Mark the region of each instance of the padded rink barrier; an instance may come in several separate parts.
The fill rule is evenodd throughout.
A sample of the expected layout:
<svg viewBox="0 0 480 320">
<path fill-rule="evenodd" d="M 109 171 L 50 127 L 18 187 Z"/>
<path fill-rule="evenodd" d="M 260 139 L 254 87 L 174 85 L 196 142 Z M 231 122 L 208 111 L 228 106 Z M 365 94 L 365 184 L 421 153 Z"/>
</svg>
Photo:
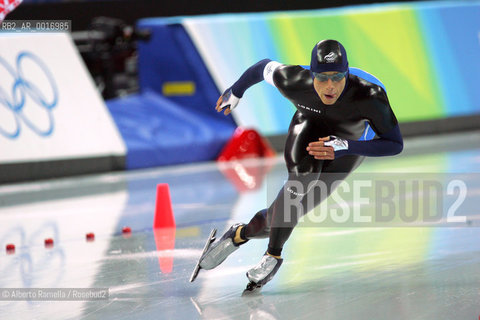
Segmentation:
<svg viewBox="0 0 480 320">
<path fill-rule="evenodd" d="M 141 91 L 152 90 L 169 100 L 183 106 L 185 109 L 192 110 L 208 115 L 223 122 L 235 125 L 232 117 L 225 117 L 214 110 L 215 103 L 220 95 L 220 91 L 213 79 L 203 59 L 200 55 L 196 46 L 181 23 L 182 18 L 148 18 L 138 21 L 137 28 L 151 31 L 151 39 L 147 42 L 139 42 L 138 47 L 139 79 Z"/>
<path fill-rule="evenodd" d="M 204 161 L 215 159 L 226 142 L 231 136 L 235 128 L 234 125 L 215 119 L 204 113 L 193 110 L 168 100 L 151 90 L 146 90 L 144 93 L 107 101 L 107 105 L 127 146 L 126 169 L 132 169 Z"/>
<path fill-rule="evenodd" d="M 126 169 L 132 169 L 215 160 L 224 146 L 231 137 L 236 127 L 232 118 L 216 112 L 214 108 L 220 93 L 190 38 L 189 38 L 182 25 L 175 23 L 175 19 L 142 19 L 137 26 L 141 29 L 149 29 L 152 35 L 149 41 L 139 42 L 139 77 L 141 93 L 121 99 L 109 100 L 107 104 L 127 146 Z"/>
</svg>

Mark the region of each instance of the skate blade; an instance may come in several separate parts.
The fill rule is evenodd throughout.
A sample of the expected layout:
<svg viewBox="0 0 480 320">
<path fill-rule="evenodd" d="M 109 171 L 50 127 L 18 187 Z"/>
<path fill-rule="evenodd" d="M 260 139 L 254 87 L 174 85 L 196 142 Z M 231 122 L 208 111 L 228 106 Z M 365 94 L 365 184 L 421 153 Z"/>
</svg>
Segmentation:
<svg viewBox="0 0 480 320">
<path fill-rule="evenodd" d="M 247 285 L 246 289 L 243 291 L 242 296 L 251 295 L 253 295 L 259 293 L 262 287 L 263 286 L 252 281 L 250 281 Z"/>
<path fill-rule="evenodd" d="M 217 229 L 213 229 L 210 234 L 205 244 L 201 255 L 192 273 L 189 281 L 192 282 L 195 280 L 199 273 L 200 269 L 201 269 L 200 264 L 201 259 L 205 253 L 209 248 L 211 244 L 215 241 L 216 238 L 215 237 Z"/>
</svg>

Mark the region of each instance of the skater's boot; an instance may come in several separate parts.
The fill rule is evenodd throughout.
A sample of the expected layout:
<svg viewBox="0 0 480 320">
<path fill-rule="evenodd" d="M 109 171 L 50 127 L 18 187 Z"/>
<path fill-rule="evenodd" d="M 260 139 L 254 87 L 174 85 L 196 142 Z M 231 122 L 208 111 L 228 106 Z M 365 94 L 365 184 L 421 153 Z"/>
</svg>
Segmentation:
<svg viewBox="0 0 480 320">
<path fill-rule="evenodd" d="M 256 287 L 260 287 L 264 285 L 271 280 L 278 270 L 283 262 L 283 259 L 272 256 L 266 253 L 262 258 L 259 264 L 258 264 L 247 272 L 247 277 L 250 281 L 249 285 L 251 288 Z"/>
<path fill-rule="evenodd" d="M 249 240 L 240 240 L 238 243 L 233 240 L 238 240 L 238 234 L 236 239 L 237 228 L 246 226 L 243 224 L 235 224 L 228 229 L 221 239 L 213 243 L 210 247 L 200 259 L 200 267 L 207 270 L 212 269 L 216 267 L 222 263 L 229 255 L 238 249 L 240 245 L 245 243 Z"/>
</svg>

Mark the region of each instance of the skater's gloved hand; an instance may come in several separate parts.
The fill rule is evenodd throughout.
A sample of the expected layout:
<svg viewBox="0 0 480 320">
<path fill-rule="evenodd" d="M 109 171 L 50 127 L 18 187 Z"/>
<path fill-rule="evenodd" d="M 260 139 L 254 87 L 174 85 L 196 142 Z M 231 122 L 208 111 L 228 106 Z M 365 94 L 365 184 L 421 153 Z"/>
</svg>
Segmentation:
<svg viewBox="0 0 480 320">
<path fill-rule="evenodd" d="M 315 159 L 322 160 L 334 160 L 335 158 L 335 152 L 334 147 L 331 146 L 330 137 L 331 136 L 326 136 L 328 137 L 322 137 L 317 141 L 311 142 L 306 148 L 310 155 L 314 156 Z"/>
<path fill-rule="evenodd" d="M 332 146 L 335 152 L 337 151 L 348 150 L 348 141 L 344 139 L 342 139 L 336 136 L 332 135 L 328 137 L 331 138 L 323 144 L 326 146 Z"/>
<path fill-rule="evenodd" d="M 224 115 L 226 115 L 230 114 L 233 109 L 238 105 L 240 99 L 233 94 L 231 88 L 229 88 L 221 95 L 217 101 L 216 106 L 217 113 L 218 112 L 222 112 L 220 111 L 224 110 Z"/>
</svg>

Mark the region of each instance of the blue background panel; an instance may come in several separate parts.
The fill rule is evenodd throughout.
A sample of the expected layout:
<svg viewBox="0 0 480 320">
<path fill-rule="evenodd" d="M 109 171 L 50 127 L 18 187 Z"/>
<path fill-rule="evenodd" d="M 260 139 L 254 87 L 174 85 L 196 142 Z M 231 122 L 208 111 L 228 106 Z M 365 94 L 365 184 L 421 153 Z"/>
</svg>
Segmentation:
<svg viewBox="0 0 480 320">
<path fill-rule="evenodd" d="M 194 162 L 211 160 L 215 159 L 227 141 L 232 136 L 235 126 L 205 115 L 201 112 L 188 109 L 164 98 L 153 91 L 146 90 L 144 93 L 123 98 L 108 101 L 107 105 L 122 135 L 127 147 L 126 168 L 131 169 Z"/>
</svg>

